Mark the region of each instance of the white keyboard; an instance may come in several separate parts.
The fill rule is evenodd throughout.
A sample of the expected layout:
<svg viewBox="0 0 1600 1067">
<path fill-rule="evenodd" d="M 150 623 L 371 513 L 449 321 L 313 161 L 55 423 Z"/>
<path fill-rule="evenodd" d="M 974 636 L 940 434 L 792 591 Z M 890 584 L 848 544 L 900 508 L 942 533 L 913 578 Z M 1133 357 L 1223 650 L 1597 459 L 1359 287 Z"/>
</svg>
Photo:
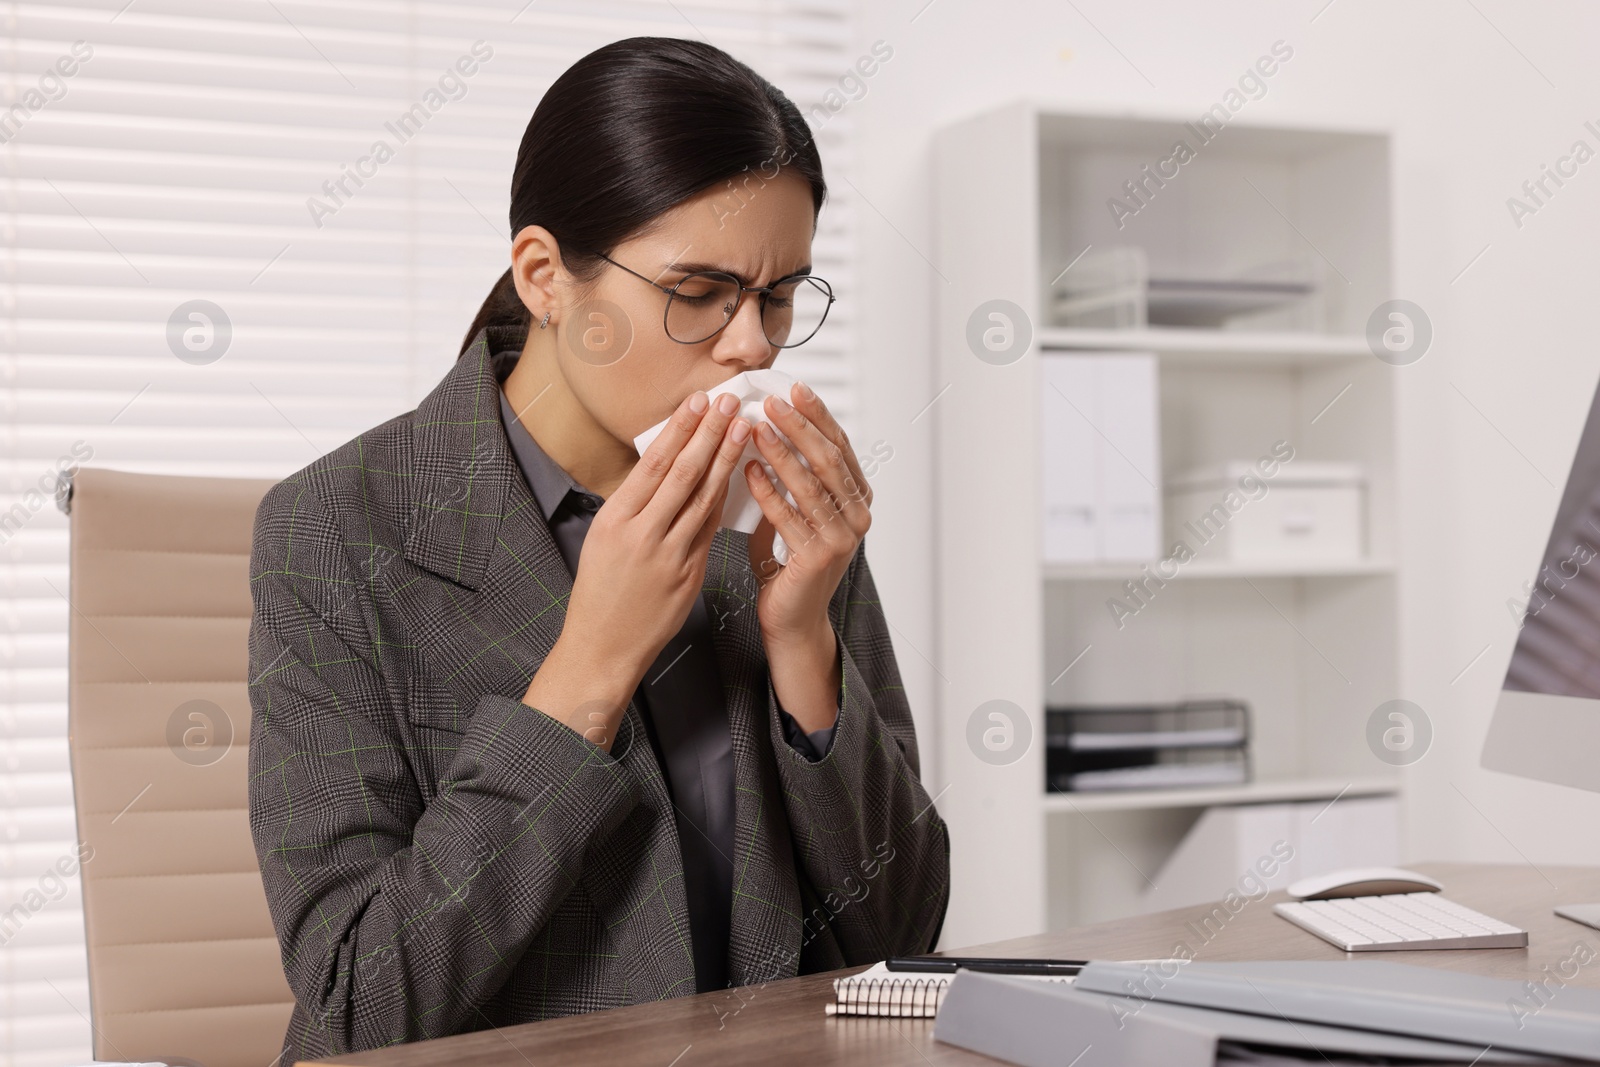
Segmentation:
<svg viewBox="0 0 1600 1067">
<path fill-rule="evenodd" d="M 1399 894 L 1278 903 L 1273 906 L 1277 914 L 1349 953 L 1357 951 L 1524 947 L 1528 944 L 1528 932 L 1482 914 L 1432 892 Z"/>
</svg>

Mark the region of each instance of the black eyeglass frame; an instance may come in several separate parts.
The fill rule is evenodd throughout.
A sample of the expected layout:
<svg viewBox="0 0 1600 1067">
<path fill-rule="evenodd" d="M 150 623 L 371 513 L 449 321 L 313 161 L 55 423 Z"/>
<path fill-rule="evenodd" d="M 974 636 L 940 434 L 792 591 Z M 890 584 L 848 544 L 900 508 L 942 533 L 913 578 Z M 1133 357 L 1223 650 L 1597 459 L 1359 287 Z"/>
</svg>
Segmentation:
<svg viewBox="0 0 1600 1067">
<path fill-rule="evenodd" d="M 781 278 L 771 287 L 744 286 L 738 278 L 727 272 L 717 271 L 705 271 L 688 274 L 672 286 L 665 286 L 617 262 L 601 252 L 591 250 L 590 253 L 631 274 L 667 294 L 668 299 L 663 311 L 663 331 L 668 338 L 679 344 L 699 344 L 714 337 L 729 325 L 737 314 L 745 293 L 758 293 L 760 302 L 759 311 L 763 318 L 768 296 L 781 284 L 797 278 L 817 283 L 828 298 L 828 302 L 815 328 L 804 338 L 791 344 L 778 345 L 763 333 L 769 343 L 781 349 L 799 347 L 819 332 L 837 298 L 827 280 L 808 274 L 793 274 Z M 677 296 L 677 288 L 689 280 L 698 277 L 726 278 L 739 289 L 732 312 L 725 317 L 724 323 L 705 337 L 695 341 L 684 341 L 672 336 L 667 325 L 672 299 Z"/>
</svg>

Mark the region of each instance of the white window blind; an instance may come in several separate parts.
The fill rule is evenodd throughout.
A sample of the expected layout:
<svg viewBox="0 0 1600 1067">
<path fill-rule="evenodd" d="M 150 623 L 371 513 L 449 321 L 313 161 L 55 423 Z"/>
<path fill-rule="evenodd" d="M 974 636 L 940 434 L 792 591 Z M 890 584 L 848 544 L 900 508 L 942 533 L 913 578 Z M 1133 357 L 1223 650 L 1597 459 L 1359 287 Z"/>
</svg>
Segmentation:
<svg viewBox="0 0 1600 1067">
<path fill-rule="evenodd" d="M 854 69 L 848 0 L 728 0 L 411 3 L 389 0 L 58 0 L 2 4 L 0 319 L 0 764 L 0 1065 L 57 1065 L 90 1059 L 86 971 L 77 881 L 40 883 L 58 859 L 73 855 L 75 833 L 66 742 L 67 524 L 46 492 L 58 468 L 73 463 L 176 474 L 283 477 L 368 427 L 411 408 L 448 369 L 481 298 L 507 264 L 508 191 L 516 146 L 542 91 L 574 60 L 606 42 L 639 34 L 707 38 L 782 87 L 812 120 L 831 188 L 813 249 L 815 269 L 841 296 L 823 333 L 780 363 L 815 384 L 848 427 L 853 423 L 854 190 L 848 182 L 851 112 L 839 84 Z M 459 95 L 428 98 L 446 72 L 472 66 Z M 323 188 L 359 165 L 367 173 L 336 200 Z M 394 148 L 390 159 L 360 163 L 380 138 Z M 5 908 L 44 900 L 8 927 Z"/>
</svg>

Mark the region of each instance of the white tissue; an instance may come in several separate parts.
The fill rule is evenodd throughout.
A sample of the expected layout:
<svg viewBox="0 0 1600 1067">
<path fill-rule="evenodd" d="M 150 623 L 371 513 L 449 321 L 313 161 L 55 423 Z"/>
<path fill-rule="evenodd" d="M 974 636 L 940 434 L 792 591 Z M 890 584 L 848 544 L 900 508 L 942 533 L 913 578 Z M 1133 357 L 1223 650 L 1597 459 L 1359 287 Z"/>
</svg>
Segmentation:
<svg viewBox="0 0 1600 1067">
<path fill-rule="evenodd" d="M 753 533 L 763 517 L 759 502 L 750 494 L 743 469 L 750 459 L 758 460 L 768 476 L 777 480 L 779 489 L 792 506 L 794 498 L 758 450 L 753 432 L 746 442 L 745 450 L 731 474 L 720 526 L 748 534 Z M 740 400 L 740 409 L 735 417 L 741 416 L 751 423 L 768 422 L 763 407 L 764 398 L 772 394 L 790 403 L 790 389 L 795 379 L 781 371 L 767 368 L 743 372 L 705 391 L 713 404 L 722 393 L 732 393 Z M 633 438 L 636 449 L 641 456 L 668 423 L 670 417 Z M 774 557 L 781 566 L 788 562 L 788 549 L 781 536 L 775 533 L 773 547 Z M 773 425 L 781 441 L 788 443 L 788 439 L 781 429 Z M 809 470 L 809 463 L 796 447 L 795 454 Z"/>
</svg>

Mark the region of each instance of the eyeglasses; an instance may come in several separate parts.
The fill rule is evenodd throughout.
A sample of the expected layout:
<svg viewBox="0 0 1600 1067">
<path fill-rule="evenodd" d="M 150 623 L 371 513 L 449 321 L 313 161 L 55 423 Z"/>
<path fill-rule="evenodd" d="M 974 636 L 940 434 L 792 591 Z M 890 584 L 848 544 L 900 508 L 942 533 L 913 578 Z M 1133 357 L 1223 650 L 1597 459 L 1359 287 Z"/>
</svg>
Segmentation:
<svg viewBox="0 0 1600 1067">
<path fill-rule="evenodd" d="M 692 273 L 670 286 L 664 286 L 595 250 L 599 257 L 668 294 L 663 320 L 667 337 L 681 344 L 698 344 L 716 335 L 735 317 L 745 293 L 758 293 L 763 330 L 769 342 L 779 348 L 798 347 L 817 333 L 836 299 L 828 282 L 811 275 L 796 274 L 778 280 L 768 287 L 744 286 L 738 278 L 726 272 L 713 271 Z"/>
</svg>

